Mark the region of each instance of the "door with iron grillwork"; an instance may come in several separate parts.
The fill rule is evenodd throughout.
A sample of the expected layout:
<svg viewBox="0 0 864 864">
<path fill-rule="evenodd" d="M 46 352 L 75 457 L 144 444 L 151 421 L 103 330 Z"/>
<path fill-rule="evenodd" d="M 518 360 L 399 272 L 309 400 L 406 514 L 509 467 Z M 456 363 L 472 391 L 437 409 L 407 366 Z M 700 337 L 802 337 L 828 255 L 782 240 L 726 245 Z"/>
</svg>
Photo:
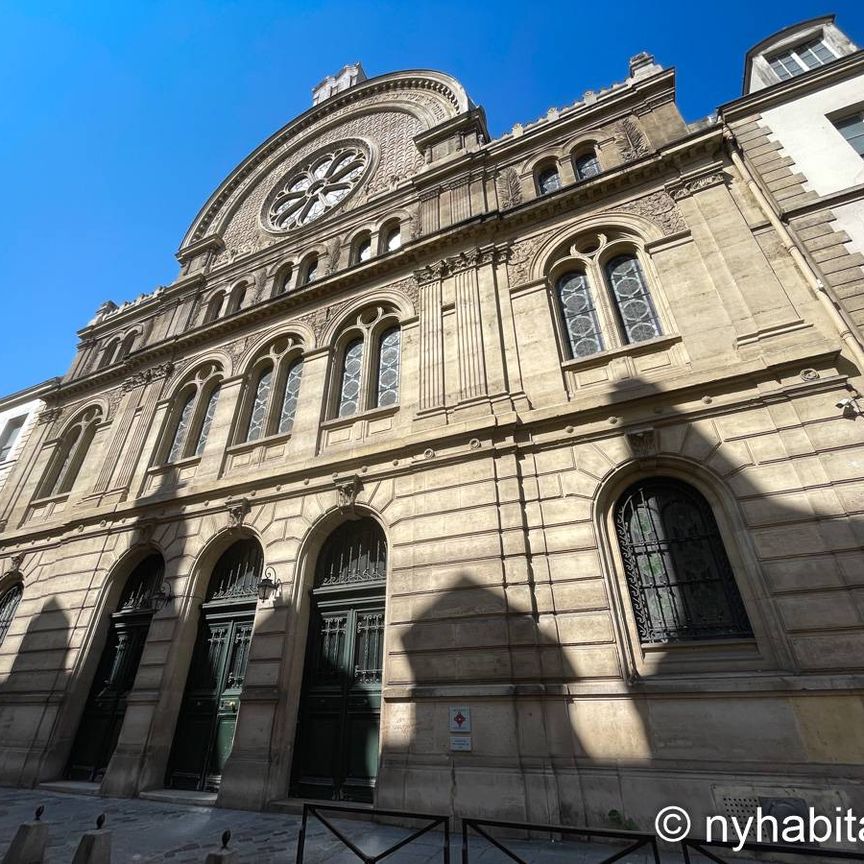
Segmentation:
<svg viewBox="0 0 864 864">
<path fill-rule="evenodd" d="M 319 556 L 312 596 L 309 630 L 293 770 L 293 795 L 336 800 L 372 801 L 378 766 L 385 609 L 386 541 L 378 524 L 368 518 L 341 525 L 330 537 Z"/>
<path fill-rule="evenodd" d="M 133 686 L 154 610 L 155 595 L 161 585 L 164 566 L 159 554 L 146 557 L 133 571 L 128 580 L 116 612 L 112 614 L 107 641 L 101 657 L 67 765 L 66 775 L 69 779 L 91 782 L 101 781 L 117 743 L 125 714 L 128 695 Z"/>
<path fill-rule="evenodd" d="M 231 752 L 251 644 L 257 585 L 261 571 L 262 556 L 260 546 L 255 540 L 243 540 L 229 548 L 217 564 L 208 588 L 207 601 L 202 605 L 197 638 L 189 670 L 166 778 L 167 787 L 204 791 L 218 791 L 225 765 Z"/>
</svg>

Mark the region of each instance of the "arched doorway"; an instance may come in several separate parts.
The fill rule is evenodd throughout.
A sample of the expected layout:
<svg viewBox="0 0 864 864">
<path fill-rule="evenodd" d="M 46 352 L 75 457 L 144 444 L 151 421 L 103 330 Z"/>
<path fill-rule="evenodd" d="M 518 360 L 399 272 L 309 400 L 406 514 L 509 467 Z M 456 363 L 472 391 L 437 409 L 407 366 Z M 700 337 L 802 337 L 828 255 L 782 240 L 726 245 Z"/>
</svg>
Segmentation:
<svg viewBox="0 0 864 864">
<path fill-rule="evenodd" d="M 66 772 L 68 779 L 93 782 L 101 781 L 117 743 L 125 714 L 128 694 L 132 688 L 155 607 L 154 599 L 162 584 L 165 564 L 160 554 L 154 553 L 143 559 L 134 569 L 127 580 L 116 611 L 112 614 L 107 642 L 102 654 L 72 749 Z"/>
<path fill-rule="evenodd" d="M 346 523 L 335 529 L 319 552 L 311 596 L 310 619 L 292 779 L 294 796 L 342 800 L 371 801 L 378 767 L 387 552 L 386 540 L 380 526 L 369 517 Z"/>
<path fill-rule="evenodd" d="M 168 787 L 203 791 L 218 791 L 223 770 L 231 751 L 251 640 L 257 595 L 257 586 L 261 575 L 263 555 L 260 544 L 255 539 L 244 539 L 236 542 L 223 553 L 215 565 L 202 606 L 197 638 L 190 665 L 165 783 Z"/>
</svg>

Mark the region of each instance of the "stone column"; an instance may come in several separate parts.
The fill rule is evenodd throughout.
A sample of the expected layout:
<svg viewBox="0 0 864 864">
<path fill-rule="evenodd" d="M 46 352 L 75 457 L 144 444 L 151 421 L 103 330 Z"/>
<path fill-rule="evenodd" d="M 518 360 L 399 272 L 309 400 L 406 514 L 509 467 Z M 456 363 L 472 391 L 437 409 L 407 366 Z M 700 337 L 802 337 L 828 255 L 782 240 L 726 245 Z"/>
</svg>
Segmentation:
<svg viewBox="0 0 864 864">
<path fill-rule="evenodd" d="M 421 411 L 444 407 L 444 353 L 442 311 L 442 294 L 441 273 L 427 269 L 418 274 L 419 292 L 420 354 L 419 362 L 420 380 L 419 406 Z"/>
</svg>

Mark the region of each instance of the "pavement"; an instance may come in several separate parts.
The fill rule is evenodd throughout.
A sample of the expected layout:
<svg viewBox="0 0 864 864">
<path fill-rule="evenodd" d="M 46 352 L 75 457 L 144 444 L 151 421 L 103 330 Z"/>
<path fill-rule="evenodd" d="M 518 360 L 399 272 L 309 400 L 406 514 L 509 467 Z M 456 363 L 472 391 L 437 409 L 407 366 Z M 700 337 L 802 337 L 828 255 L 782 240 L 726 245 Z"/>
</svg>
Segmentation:
<svg viewBox="0 0 864 864">
<path fill-rule="evenodd" d="M 235 864 L 295 864 L 300 816 L 291 814 L 254 812 L 136 799 L 117 799 L 51 791 L 0 787 L 0 861 L 21 822 L 32 820 L 36 806 L 45 805 L 42 821 L 49 824 L 50 838 L 45 864 L 71 864 L 82 833 L 95 828 L 98 815 L 105 813 L 105 828 L 111 830 L 112 864 L 204 864 L 207 852 L 217 850 L 223 830 L 231 830 L 230 849 L 235 850 Z M 623 847 L 608 844 L 538 839 L 505 841 L 526 864 L 593 864 L 604 860 Z M 378 854 L 412 832 L 410 828 L 374 823 L 363 818 L 333 819 L 333 824 L 367 854 Z M 303 864 L 357 864 L 360 860 L 318 821 L 310 819 Z M 387 864 L 443 864 L 443 834 L 432 830 L 386 858 Z M 512 860 L 481 837 L 471 835 L 469 864 L 513 864 Z M 653 864 L 652 854 L 643 848 L 619 860 L 627 864 Z M 452 836 L 450 864 L 461 864 L 461 835 Z M 662 852 L 662 864 L 680 864 L 682 857 L 676 853 Z M 708 860 L 694 855 L 694 864 Z M 735 858 L 736 864 L 745 864 L 742 858 Z"/>
</svg>

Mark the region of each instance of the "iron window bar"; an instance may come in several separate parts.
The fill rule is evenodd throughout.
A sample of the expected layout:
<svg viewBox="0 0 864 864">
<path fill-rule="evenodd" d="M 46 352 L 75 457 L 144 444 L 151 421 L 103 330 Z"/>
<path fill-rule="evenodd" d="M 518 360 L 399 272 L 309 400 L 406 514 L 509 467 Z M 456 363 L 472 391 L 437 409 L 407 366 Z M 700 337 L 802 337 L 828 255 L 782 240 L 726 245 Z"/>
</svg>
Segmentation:
<svg viewBox="0 0 864 864">
<path fill-rule="evenodd" d="M 417 839 L 439 825 L 443 825 L 443 864 L 450 864 L 450 831 L 449 816 L 382 809 L 360 809 L 352 807 L 333 805 L 321 805 L 304 803 L 301 824 L 298 835 L 296 864 L 303 864 L 304 858 L 306 830 L 309 816 L 313 816 L 344 845 L 365 864 L 375 864 Z M 322 815 L 321 811 L 340 812 L 373 817 L 380 816 L 405 819 L 428 820 L 428 824 L 410 834 L 385 850 L 375 855 L 369 855 L 364 852 Z"/>
<path fill-rule="evenodd" d="M 597 864 L 611 864 L 646 846 L 650 849 L 654 864 L 661 864 L 656 838 L 654 834 L 622 830 L 593 828 L 578 826 L 566 826 L 467 818 L 462 819 L 462 864 L 469 864 L 470 853 L 469 846 L 469 830 L 472 829 L 517 864 L 529 864 L 522 858 L 497 839 L 487 832 L 484 828 L 503 828 L 542 833 L 579 835 L 586 837 L 589 842 L 592 836 L 610 839 L 621 839 L 630 841 L 628 846 L 594 863 Z"/>
<path fill-rule="evenodd" d="M 680 844 L 685 864 L 695 864 L 690 854 L 691 849 L 716 864 L 730 864 L 741 859 L 737 858 L 721 858 L 704 847 L 716 847 L 733 851 L 737 855 L 741 851 L 771 853 L 780 853 L 788 855 L 815 858 L 821 861 L 829 860 L 864 861 L 864 852 L 851 851 L 793 844 L 770 844 L 747 842 L 741 845 L 730 842 L 701 840 L 686 838 Z"/>
</svg>

